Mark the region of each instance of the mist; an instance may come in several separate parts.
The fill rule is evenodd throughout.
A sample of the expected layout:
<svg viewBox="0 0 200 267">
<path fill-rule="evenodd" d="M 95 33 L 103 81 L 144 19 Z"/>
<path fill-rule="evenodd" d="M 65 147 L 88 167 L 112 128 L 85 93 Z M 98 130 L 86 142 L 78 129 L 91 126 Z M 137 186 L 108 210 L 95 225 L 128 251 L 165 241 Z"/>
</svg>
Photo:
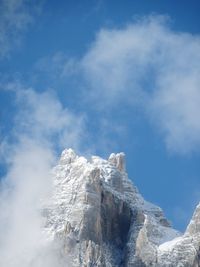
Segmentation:
<svg viewBox="0 0 200 267">
<path fill-rule="evenodd" d="M 19 110 L 16 114 L 11 137 L 4 140 L 1 153 L 6 164 L 7 168 L 7 173 L 1 180 L 0 209 L 0 230 L 1 234 L 0 243 L 0 266 L 5 267 L 48 267 L 62 266 L 58 252 L 59 244 L 54 243 L 54 246 L 42 230 L 45 223 L 45 218 L 41 215 L 42 208 L 46 198 L 51 194 L 52 186 L 52 179 L 51 170 L 58 160 L 57 151 L 65 147 L 73 146 L 78 149 L 82 134 L 81 132 L 84 127 L 83 119 L 68 110 L 63 108 L 60 102 L 54 93 L 49 92 L 41 93 L 37 93 L 32 89 L 28 89 L 20 88 L 20 85 L 13 84 L 9 88 L 13 93 L 16 98 L 16 104 Z"/>
</svg>

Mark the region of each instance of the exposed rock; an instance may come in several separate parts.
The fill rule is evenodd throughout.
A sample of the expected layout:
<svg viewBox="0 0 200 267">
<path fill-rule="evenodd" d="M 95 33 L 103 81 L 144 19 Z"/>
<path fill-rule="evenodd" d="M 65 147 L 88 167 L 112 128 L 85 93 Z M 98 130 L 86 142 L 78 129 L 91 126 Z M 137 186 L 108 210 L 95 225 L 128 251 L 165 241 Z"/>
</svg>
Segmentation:
<svg viewBox="0 0 200 267">
<path fill-rule="evenodd" d="M 119 171 L 125 171 L 125 154 L 121 152 L 122 153 L 118 153 L 116 154 L 112 153 L 109 158 L 108 161 L 114 165 Z"/>
<path fill-rule="evenodd" d="M 173 229 L 160 208 L 144 200 L 136 188 L 128 178 L 125 169 L 125 157 L 124 153 L 112 154 L 107 161 L 97 157 L 92 157 L 91 160 L 87 160 L 83 157 L 78 157 L 72 149 L 63 151 L 59 164 L 54 169 L 54 190 L 52 198 L 46 203 L 43 213 L 46 220 L 45 231 L 49 238 L 50 242 L 60 244 L 57 250 L 62 250 L 63 266 L 70 267 L 152 267 L 196 267 L 200 266 L 199 256 L 200 238 L 200 206 L 198 206 L 190 223 L 184 235 Z"/>
</svg>

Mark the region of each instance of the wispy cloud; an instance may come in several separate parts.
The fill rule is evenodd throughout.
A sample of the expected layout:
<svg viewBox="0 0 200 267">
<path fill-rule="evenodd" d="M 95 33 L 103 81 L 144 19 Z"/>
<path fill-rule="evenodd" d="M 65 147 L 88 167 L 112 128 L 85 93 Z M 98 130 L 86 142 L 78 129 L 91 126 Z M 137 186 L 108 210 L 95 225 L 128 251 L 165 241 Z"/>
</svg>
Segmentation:
<svg viewBox="0 0 200 267">
<path fill-rule="evenodd" d="M 186 33 L 173 31 L 170 27 L 169 19 L 162 16 L 151 16 L 130 24 L 123 28 L 117 29 L 102 29 L 97 35 L 95 41 L 91 44 L 90 48 L 84 56 L 79 62 L 79 67 L 86 83 L 87 90 L 86 95 L 100 109 L 103 107 L 107 109 L 119 108 L 131 108 L 134 104 L 143 109 L 150 120 L 162 134 L 166 143 L 167 148 L 171 151 L 179 153 L 189 153 L 200 149 L 200 121 L 198 117 L 200 113 L 200 36 Z"/>
<path fill-rule="evenodd" d="M 41 5 L 39 1 L 36 4 L 37 0 L 32 6 L 29 1 L 21 0 L 1 0 L 0 5 L 0 58 L 3 57 L 7 56 L 9 52 L 11 49 L 19 44 L 21 35 L 33 21 L 34 19 L 34 13 L 37 13 L 40 9 Z"/>
<path fill-rule="evenodd" d="M 61 104 L 54 91 L 49 90 L 45 92 L 41 93 L 37 93 L 32 89 L 28 89 L 26 90 L 19 90 L 17 93 L 17 103 L 20 108 L 16 119 L 17 128 L 20 133 L 20 135 L 25 134 L 36 139 L 45 143 L 45 139 L 49 141 L 60 149 L 71 146 L 78 151 L 80 151 L 85 130 L 85 118 L 84 114 L 75 114 Z"/>
<path fill-rule="evenodd" d="M 79 150 L 81 149 L 80 144 L 83 143 L 84 121 L 83 117 L 77 115 L 63 107 L 56 95 L 50 92 L 38 93 L 32 89 L 25 89 L 19 84 L 11 84 L 6 88 L 13 91 L 13 96 L 16 95 L 17 112 L 13 129 L 12 142 L 8 144 L 8 138 L 2 147 L 5 162 L 7 163 L 8 171 L 6 176 L 1 180 L 0 209 L 0 230 L 1 234 L 0 243 L 0 265 L 10 267 L 24 267 L 31 266 L 35 267 L 46 266 L 60 266 L 58 263 L 59 260 L 52 250 L 42 232 L 43 221 L 40 213 L 41 205 L 41 199 L 43 199 L 50 193 L 51 187 L 51 171 L 52 167 L 56 162 L 56 149 L 71 146 Z"/>
<path fill-rule="evenodd" d="M 81 83 L 81 87 L 80 94 L 82 97 L 81 101 L 85 101 L 96 110 L 103 112 L 103 122 L 105 122 L 105 108 L 107 113 L 116 111 L 120 109 L 128 109 L 132 113 L 134 107 L 136 107 L 146 115 L 146 117 L 158 131 L 162 135 L 167 148 L 171 152 L 181 154 L 191 153 L 200 149 L 200 121 L 198 117 L 200 113 L 200 36 L 187 33 L 174 31 L 170 26 L 170 18 L 163 16 L 150 16 L 141 19 L 122 28 L 103 29 L 98 32 L 95 39 L 91 44 L 88 50 L 81 59 L 73 59 L 67 58 L 63 53 L 57 53 L 53 58 L 43 59 L 38 66 L 46 67 L 49 72 L 50 76 L 54 76 L 58 79 L 66 80 L 72 77 Z"/>
</svg>

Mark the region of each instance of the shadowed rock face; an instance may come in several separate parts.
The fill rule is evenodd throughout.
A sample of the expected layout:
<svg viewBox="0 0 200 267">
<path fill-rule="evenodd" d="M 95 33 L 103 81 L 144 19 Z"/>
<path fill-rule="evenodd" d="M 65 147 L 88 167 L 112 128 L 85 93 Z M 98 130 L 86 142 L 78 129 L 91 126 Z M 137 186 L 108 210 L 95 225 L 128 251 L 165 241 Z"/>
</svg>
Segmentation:
<svg viewBox="0 0 200 267">
<path fill-rule="evenodd" d="M 131 209 L 130 208 L 126 203 L 121 200 L 120 200 L 110 193 L 108 192 L 102 192 L 101 205 L 101 224 L 103 239 L 104 242 L 109 242 L 120 249 L 124 249 L 124 247 L 127 241 L 130 228 L 132 213 Z"/>
<path fill-rule="evenodd" d="M 62 154 L 59 164 L 54 168 L 54 190 L 52 198 L 48 201 L 48 205 L 45 206 L 43 214 L 46 219 L 46 225 L 44 230 L 49 235 L 49 239 L 54 243 L 59 244 L 57 252 L 62 259 L 63 264 L 55 267 L 168 267 L 200 267 L 200 258 L 199 254 L 200 240 L 200 207 L 198 206 L 190 223 L 184 235 L 171 228 L 170 224 L 163 214 L 162 210 L 158 207 L 144 200 L 136 188 L 128 178 L 125 170 L 124 153 L 112 154 L 107 161 L 97 157 L 92 157 L 90 161 L 78 156 L 71 150 L 65 150 Z"/>
<path fill-rule="evenodd" d="M 110 250 L 110 254 L 112 258 L 112 262 L 116 264 L 116 266 L 124 266 L 125 261 L 126 249 L 126 244 L 129 237 L 129 233 L 132 219 L 132 211 L 128 205 L 128 204 L 117 198 L 109 192 L 102 192 L 101 207 L 101 222 L 102 238 L 104 243 L 108 245 L 107 249 Z M 111 248 L 109 248 L 109 243 Z"/>
</svg>

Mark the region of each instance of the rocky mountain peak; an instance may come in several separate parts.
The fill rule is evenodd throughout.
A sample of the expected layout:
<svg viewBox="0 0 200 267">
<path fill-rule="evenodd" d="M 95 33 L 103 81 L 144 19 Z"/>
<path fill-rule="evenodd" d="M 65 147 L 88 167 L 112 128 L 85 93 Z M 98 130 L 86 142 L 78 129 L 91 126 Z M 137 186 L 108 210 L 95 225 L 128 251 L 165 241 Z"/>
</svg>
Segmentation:
<svg viewBox="0 0 200 267">
<path fill-rule="evenodd" d="M 64 165 L 65 164 L 69 164 L 75 161 L 78 157 L 74 151 L 73 149 L 69 148 L 70 149 L 66 149 L 62 152 L 60 160 L 60 163 Z"/>
<path fill-rule="evenodd" d="M 53 170 L 54 182 L 53 194 L 44 208 L 44 215 L 46 222 L 44 230 L 48 237 L 50 242 L 57 244 L 57 252 L 62 259 L 62 267 L 101 267 L 147 267 L 151 266 L 158 267 L 195 267 L 199 266 L 200 226 L 200 207 L 199 205 L 188 228 L 184 235 L 173 229 L 160 208 L 144 200 L 132 182 L 128 177 L 125 167 L 125 157 L 124 153 L 111 154 L 107 160 L 94 156 L 89 159 L 79 156 L 71 149 L 63 150 L 59 163 Z"/>
</svg>

